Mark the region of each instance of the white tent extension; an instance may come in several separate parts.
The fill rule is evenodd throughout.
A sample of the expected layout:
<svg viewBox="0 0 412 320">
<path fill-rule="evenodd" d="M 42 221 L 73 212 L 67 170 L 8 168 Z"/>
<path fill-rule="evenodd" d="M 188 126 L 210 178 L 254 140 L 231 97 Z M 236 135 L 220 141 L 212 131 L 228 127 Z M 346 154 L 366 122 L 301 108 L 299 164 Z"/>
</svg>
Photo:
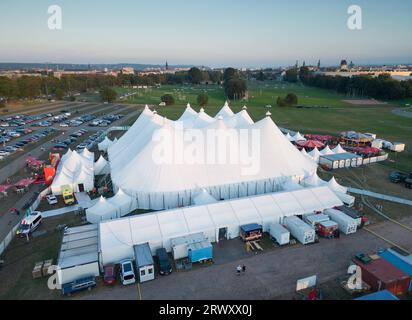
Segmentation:
<svg viewBox="0 0 412 320">
<path fill-rule="evenodd" d="M 123 259 L 133 257 L 133 246 L 139 244 L 148 242 L 153 254 L 159 247 L 164 247 L 167 251 L 171 251 L 170 240 L 177 237 L 185 236 L 202 231 L 210 242 L 217 242 L 223 238 L 232 239 L 239 236 L 240 226 L 250 223 L 260 223 L 266 231 L 272 222 L 281 223 L 284 217 L 311 213 L 315 210 L 323 210 L 342 205 L 342 203 L 330 189 L 326 187 L 306 188 L 290 192 L 281 192 L 246 198 L 223 201 L 206 205 L 181 208 L 172 210 L 133 216 L 121 219 L 105 221 L 100 223 L 99 234 L 102 264 L 117 263 Z"/>
<path fill-rule="evenodd" d="M 330 148 L 328 145 L 320 151 L 321 155 L 325 156 L 327 155 L 331 155 L 335 154 Z"/>
<path fill-rule="evenodd" d="M 338 154 L 347 153 L 347 151 L 342 148 L 341 144 L 338 144 L 332 151 L 334 152 L 332 153 Z"/>
<path fill-rule="evenodd" d="M 88 151 L 89 150 L 83 151 L 81 155 L 75 151 L 68 150 L 68 151 L 61 159 L 51 186 L 52 193 L 55 195 L 61 195 L 61 186 L 70 185 L 74 192 L 79 192 L 80 190 L 89 191 L 94 188 L 94 154 Z"/>
<path fill-rule="evenodd" d="M 113 141 L 111 140 L 106 136 L 103 141 L 98 144 L 98 150 L 100 151 L 107 152 L 108 149 L 113 145 Z"/>
<path fill-rule="evenodd" d="M 108 161 L 101 155 L 98 160 L 94 163 L 94 171 L 96 176 L 98 175 L 102 175 L 109 174 L 110 172 L 110 166 Z"/>
<path fill-rule="evenodd" d="M 314 173 L 313 175 L 307 178 L 303 181 L 303 184 L 307 187 L 315 187 L 324 186 L 328 184 L 327 182 L 319 178 L 320 177 L 316 174 L 318 173 Z"/>
<path fill-rule="evenodd" d="M 138 208 L 158 210 L 190 205 L 199 188 L 204 188 L 216 199 L 228 199 L 266 193 L 279 190 L 281 184 L 289 178 L 302 179 L 316 171 L 317 165 L 298 151 L 285 137 L 269 116 L 255 123 L 251 120 L 245 109 L 233 117 L 244 119 L 237 124 L 242 128 L 228 128 L 222 116 L 217 120 L 209 116 L 202 110 L 196 115 L 189 107 L 185 110 L 188 128 L 174 125 L 178 123 L 163 118 L 146 108 L 138 119 L 124 136 L 108 150 L 112 179 L 115 189 L 120 188 L 137 199 Z M 217 129 L 215 141 L 228 138 L 237 142 L 230 146 L 234 154 L 242 155 L 242 147 L 249 151 L 249 156 L 256 161 L 257 170 L 245 175 L 245 164 L 238 160 L 233 164 L 226 155 L 224 162 L 209 162 L 207 150 L 192 163 L 171 159 L 171 161 L 157 161 L 154 156 L 163 142 L 152 138 L 154 134 L 161 132 L 163 136 L 175 137 L 166 146 L 171 155 L 193 148 L 193 142 L 185 137 L 193 132 L 206 136 L 211 128 Z M 259 143 L 251 143 L 252 136 L 259 134 Z M 204 147 L 211 145 L 207 142 Z M 223 152 L 215 149 L 211 151 Z"/>
<path fill-rule="evenodd" d="M 208 193 L 206 189 L 203 188 L 193 199 L 193 204 L 196 205 L 202 205 L 209 204 L 217 202 L 217 201 L 212 195 Z"/>
<path fill-rule="evenodd" d="M 122 217 L 128 214 L 134 210 L 136 209 L 136 200 L 125 193 L 124 193 L 122 189 L 119 189 L 114 197 L 110 198 L 107 199 L 108 203 L 110 203 L 115 209 L 116 207 L 116 217 Z"/>
<path fill-rule="evenodd" d="M 341 185 L 336 181 L 335 177 L 332 177 L 330 181 L 328 182 L 328 186 L 332 191 L 337 192 L 345 193 L 345 195 L 348 191 L 348 188 Z"/>
<path fill-rule="evenodd" d="M 224 120 L 225 120 L 230 118 L 234 116 L 234 113 L 229 106 L 228 102 L 226 101 L 224 105 L 220 111 L 219 111 L 215 117 L 215 119 L 218 119 L 220 115 Z"/>
<path fill-rule="evenodd" d="M 116 208 L 109 203 L 103 196 L 101 196 L 98 201 L 95 205 L 87 209 L 86 210 L 86 217 L 88 222 L 94 224 L 96 224 L 102 221 L 118 218 L 116 216 Z"/>
</svg>

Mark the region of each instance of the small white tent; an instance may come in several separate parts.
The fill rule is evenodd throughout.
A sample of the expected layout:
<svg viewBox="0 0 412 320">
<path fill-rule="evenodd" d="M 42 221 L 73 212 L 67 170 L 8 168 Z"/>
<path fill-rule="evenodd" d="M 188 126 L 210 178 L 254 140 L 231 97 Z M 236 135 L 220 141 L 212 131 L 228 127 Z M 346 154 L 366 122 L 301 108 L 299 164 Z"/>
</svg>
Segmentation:
<svg viewBox="0 0 412 320">
<path fill-rule="evenodd" d="M 98 144 L 98 147 L 99 151 L 107 152 L 108 149 L 113 145 L 113 141 L 111 140 L 106 136 L 103 141 Z"/>
<path fill-rule="evenodd" d="M 303 181 L 304 185 L 307 187 L 318 187 L 327 185 L 327 182 L 319 178 L 320 177 L 316 174 L 318 173 L 314 173 L 313 175 Z"/>
<path fill-rule="evenodd" d="M 104 175 L 110 173 L 110 166 L 107 160 L 101 155 L 99 159 L 95 162 L 94 167 L 95 175 Z"/>
<path fill-rule="evenodd" d="M 215 117 L 217 119 L 218 119 L 220 115 L 225 120 L 230 118 L 234 116 L 234 114 L 230 107 L 228 103 L 227 100 L 222 108 Z"/>
<path fill-rule="evenodd" d="M 331 155 L 336 154 L 329 148 L 331 147 L 327 146 L 325 148 L 320 151 L 321 155 L 325 156 L 327 155 Z"/>
<path fill-rule="evenodd" d="M 288 139 L 288 140 L 292 142 L 293 141 L 294 141 L 293 137 L 291 136 L 289 132 L 284 136 Z"/>
<path fill-rule="evenodd" d="M 86 210 L 86 217 L 88 222 L 91 223 L 96 224 L 102 221 L 108 220 L 116 218 L 116 208 L 112 205 L 102 196 L 101 196 L 98 201 L 95 205 L 87 209 Z"/>
<path fill-rule="evenodd" d="M 293 140 L 297 142 L 298 141 L 306 141 L 306 138 L 299 133 L 301 132 L 297 132 L 293 137 Z"/>
<path fill-rule="evenodd" d="M 332 151 L 336 154 L 339 154 L 346 153 L 348 152 L 344 150 L 340 144 L 338 144 Z"/>
<path fill-rule="evenodd" d="M 206 189 L 203 188 L 193 199 L 193 204 L 196 205 L 202 205 L 209 204 L 217 202 L 217 201 L 213 196 L 208 193 Z"/>
<path fill-rule="evenodd" d="M 319 150 L 315 147 L 311 152 L 309 152 L 310 157 L 317 163 L 319 162 L 319 159 L 322 154 L 321 154 Z"/>
</svg>

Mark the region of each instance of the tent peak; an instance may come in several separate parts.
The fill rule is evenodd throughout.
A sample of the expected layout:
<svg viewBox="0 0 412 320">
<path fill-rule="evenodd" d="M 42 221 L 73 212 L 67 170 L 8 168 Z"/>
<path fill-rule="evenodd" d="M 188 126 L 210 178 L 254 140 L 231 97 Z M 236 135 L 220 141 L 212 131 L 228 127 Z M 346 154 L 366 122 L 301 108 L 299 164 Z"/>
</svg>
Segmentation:
<svg viewBox="0 0 412 320">
<path fill-rule="evenodd" d="M 267 111 L 265 115 L 267 116 L 265 117 L 269 117 L 273 114 L 269 111 L 268 112 Z"/>
<path fill-rule="evenodd" d="M 243 108 L 243 110 L 247 110 L 247 106 L 245 106 L 247 105 L 243 106 L 242 110 Z"/>
</svg>

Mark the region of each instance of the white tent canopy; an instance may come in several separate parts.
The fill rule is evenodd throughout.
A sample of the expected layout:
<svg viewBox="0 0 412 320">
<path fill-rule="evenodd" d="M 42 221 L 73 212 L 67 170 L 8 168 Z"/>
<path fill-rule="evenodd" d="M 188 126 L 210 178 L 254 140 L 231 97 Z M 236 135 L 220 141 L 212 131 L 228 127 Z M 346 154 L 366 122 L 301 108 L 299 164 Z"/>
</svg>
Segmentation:
<svg viewBox="0 0 412 320">
<path fill-rule="evenodd" d="M 336 154 L 348 153 L 347 152 L 347 151 L 343 149 L 341 145 L 339 143 L 332 151 Z"/>
<path fill-rule="evenodd" d="M 167 251 L 171 250 L 170 240 L 176 237 L 186 236 L 198 232 L 203 232 L 210 242 L 219 241 L 219 235 L 225 234 L 227 239 L 232 239 L 238 236 L 240 226 L 250 223 L 261 223 L 265 229 L 273 222 L 281 222 L 284 217 L 311 213 L 315 210 L 322 210 L 342 205 L 343 204 L 327 186 L 314 188 L 307 188 L 295 191 L 274 193 L 253 197 L 223 201 L 206 205 L 189 207 L 134 216 L 120 219 L 101 222 L 99 230 L 100 234 L 100 245 L 103 265 L 110 263 L 117 263 L 123 259 L 133 257 L 133 245 L 149 242 L 153 254 L 157 248 L 164 247 Z"/>
<path fill-rule="evenodd" d="M 336 192 L 347 193 L 348 190 L 349 189 L 341 185 L 336 181 L 335 177 L 332 177 L 330 181 L 328 182 L 328 186 L 332 191 Z"/>
<path fill-rule="evenodd" d="M 102 175 L 110 173 L 110 166 L 107 160 L 101 155 L 99 159 L 95 162 L 94 167 L 95 175 Z"/>
<path fill-rule="evenodd" d="M 316 174 L 318 173 L 314 173 L 313 175 L 307 178 L 303 181 L 303 184 L 308 187 L 317 187 L 327 185 L 327 182 L 319 178 L 320 177 Z"/>
<path fill-rule="evenodd" d="M 98 223 L 102 221 L 116 218 L 116 208 L 111 205 L 103 196 L 101 196 L 98 201 L 95 205 L 87 209 L 86 210 L 86 215 L 87 221 L 94 224 Z"/>
<path fill-rule="evenodd" d="M 103 141 L 98 144 L 98 147 L 99 151 L 107 152 L 108 149 L 113 145 L 113 141 L 111 140 L 106 136 Z"/>
<path fill-rule="evenodd" d="M 297 132 L 293 137 L 293 141 L 297 142 L 298 141 L 306 141 L 306 138 L 299 133 L 301 132 Z"/>
<path fill-rule="evenodd" d="M 85 191 L 91 191 L 94 187 L 94 155 L 90 152 L 88 150 L 84 151 L 80 154 L 76 151 L 72 151 L 69 149 L 67 153 L 62 157 L 57 169 L 51 187 L 52 193 L 56 195 L 60 195 L 62 186 L 68 185 L 72 188 L 74 192 L 79 192 L 81 188 Z"/>
<path fill-rule="evenodd" d="M 320 151 L 321 155 L 325 155 L 323 156 L 335 154 L 330 148 L 327 144 L 327 146 L 325 148 Z"/>
<path fill-rule="evenodd" d="M 309 152 L 310 157 L 317 163 L 319 162 L 319 159 L 322 154 L 321 154 L 319 150 L 315 147 L 312 151 Z"/>
<path fill-rule="evenodd" d="M 293 141 L 294 141 L 293 137 L 291 136 L 289 132 L 284 136 L 288 139 L 288 140 L 292 142 Z"/>
<path fill-rule="evenodd" d="M 159 210 L 178 207 L 184 205 L 190 205 L 199 188 L 205 188 L 215 199 L 227 199 L 271 192 L 279 190 L 279 185 L 289 178 L 302 178 L 316 171 L 316 164 L 302 154 L 292 145 L 268 116 L 254 124 L 245 110 L 229 118 L 229 107 L 225 106 L 221 111 L 218 120 L 210 117 L 202 109 L 198 114 L 188 106 L 182 118 L 189 128 L 175 126 L 178 123 L 163 118 L 146 108 L 127 133 L 120 138 L 118 142 L 108 150 L 113 184 L 116 188 L 120 188 L 137 199 L 138 208 Z M 240 161 L 233 164 L 227 156 L 223 163 L 209 162 L 207 151 L 190 164 L 175 159 L 158 163 L 154 157 L 162 142 L 153 139 L 153 134 L 161 132 L 162 135 L 174 137 L 167 146 L 171 155 L 193 147 L 193 141 L 185 139 L 185 135 L 195 132 L 206 136 L 211 127 L 217 127 L 215 141 L 226 138 L 239 142 L 230 145 L 234 154 L 241 154 L 242 148 L 248 150 L 256 162 L 258 168 L 254 173 L 244 174 L 245 164 Z M 249 141 L 259 132 L 259 144 Z M 228 128 L 234 123 L 239 128 Z M 225 115 L 228 120 L 222 120 Z"/>
</svg>

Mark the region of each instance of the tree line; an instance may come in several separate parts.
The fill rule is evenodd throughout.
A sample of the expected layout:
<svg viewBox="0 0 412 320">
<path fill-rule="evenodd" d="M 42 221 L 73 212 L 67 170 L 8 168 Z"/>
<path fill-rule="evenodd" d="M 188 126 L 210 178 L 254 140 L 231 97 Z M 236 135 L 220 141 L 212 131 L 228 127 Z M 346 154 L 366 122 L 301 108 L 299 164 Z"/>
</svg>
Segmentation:
<svg viewBox="0 0 412 320">
<path fill-rule="evenodd" d="M 398 100 L 412 97 L 412 80 L 402 81 L 395 80 L 388 74 L 382 74 L 377 77 L 373 77 L 372 75 L 362 75 L 349 77 L 337 76 L 331 76 L 319 74 L 309 70 L 307 67 L 293 68 L 286 71 L 284 78 L 285 81 L 292 82 L 296 82 L 300 80 L 303 84 L 310 86 L 326 89 L 334 90 L 349 96 L 356 96 L 387 100 Z"/>
</svg>

